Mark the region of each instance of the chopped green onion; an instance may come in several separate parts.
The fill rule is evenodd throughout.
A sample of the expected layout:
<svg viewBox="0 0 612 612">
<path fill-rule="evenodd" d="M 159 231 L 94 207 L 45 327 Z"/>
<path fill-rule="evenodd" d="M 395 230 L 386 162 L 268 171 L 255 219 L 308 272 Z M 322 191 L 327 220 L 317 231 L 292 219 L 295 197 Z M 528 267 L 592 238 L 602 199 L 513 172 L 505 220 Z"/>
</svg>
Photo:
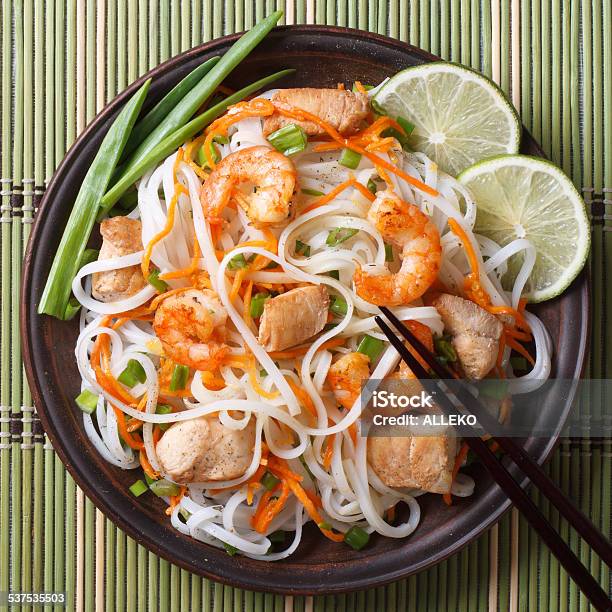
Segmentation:
<svg viewBox="0 0 612 612">
<path fill-rule="evenodd" d="M 186 386 L 189 374 L 189 369 L 186 365 L 176 364 L 171 379 L 170 386 L 170 390 L 174 392 L 174 391 L 183 390 Z"/>
<path fill-rule="evenodd" d="M 371 179 L 369 179 L 367 183 L 367 189 L 370 191 L 374 194 L 376 194 L 377 190 L 377 185 L 375 181 Z"/>
<path fill-rule="evenodd" d="M 274 544 L 282 543 L 285 541 L 286 537 L 285 532 L 280 530 L 279 530 L 272 533 L 267 536 L 271 543 Z"/>
<path fill-rule="evenodd" d="M 324 333 L 325 332 L 330 330 L 334 328 L 339 324 L 337 323 L 326 323 L 323 328 Z"/>
<path fill-rule="evenodd" d="M 361 340 L 357 348 L 357 351 L 366 355 L 369 357 L 372 363 L 375 361 L 382 351 L 384 347 L 384 343 L 382 340 L 373 337 L 366 334 Z"/>
<path fill-rule="evenodd" d="M 234 556 L 238 551 L 239 550 L 235 547 L 225 542 L 223 542 L 223 546 L 226 551 L 230 556 Z"/>
<path fill-rule="evenodd" d="M 478 383 L 479 394 L 484 397 L 488 397 L 497 400 L 502 400 L 508 393 L 508 380 L 484 379 Z"/>
<path fill-rule="evenodd" d="M 415 125 L 403 117 L 399 116 L 398 116 L 396 120 L 399 125 L 401 126 L 404 131 L 406 136 L 408 136 L 414 131 L 415 127 Z"/>
<path fill-rule="evenodd" d="M 227 268 L 231 270 L 243 269 L 248 267 L 248 263 L 245 258 L 244 254 L 240 253 L 232 258 L 228 263 Z"/>
<path fill-rule="evenodd" d="M 92 414 L 96 409 L 98 402 L 99 396 L 86 389 L 85 389 L 74 399 L 78 407 L 84 412 L 88 414 Z"/>
<path fill-rule="evenodd" d="M 142 365 L 136 359 L 130 359 L 125 369 L 121 373 L 118 378 L 118 381 L 132 389 L 138 383 L 144 383 L 146 380 L 146 374 Z"/>
<path fill-rule="evenodd" d="M 358 167 L 362 157 L 362 155 L 350 149 L 343 149 L 338 162 L 342 165 L 350 169 L 355 169 Z"/>
<path fill-rule="evenodd" d="M 325 273 L 325 274 L 330 277 L 336 279 L 334 280 L 339 280 L 339 270 L 331 270 Z"/>
<path fill-rule="evenodd" d="M 510 363 L 513 369 L 513 370 L 524 371 L 528 370 L 529 368 L 527 360 L 523 357 L 510 357 Z"/>
<path fill-rule="evenodd" d="M 339 296 L 333 296 L 330 307 L 331 312 L 340 317 L 346 316 L 348 307 L 347 303 L 344 299 Z"/>
<path fill-rule="evenodd" d="M 108 186 L 116 166 L 137 118 L 148 91 L 151 82 L 149 78 L 128 101 L 107 131 L 94 159 L 89 163 L 87 172 L 82 181 L 59 245 L 54 257 L 38 308 L 38 314 L 47 314 L 63 320 L 68 313 L 74 316 L 74 308 L 68 306 L 73 281 L 81 264 L 81 258 L 91 234 L 99 209 L 100 202 Z M 131 181 L 127 188 L 135 181 Z"/>
<path fill-rule="evenodd" d="M 457 361 L 457 355 L 455 350 L 448 336 L 438 336 L 434 338 L 434 345 L 436 353 L 439 359 L 442 363 L 455 362 Z"/>
<path fill-rule="evenodd" d="M 370 535 L 364 530 L 360 527 L 356 526 L 353 526 L 346 532 L 344 537 L 344 541 L 355 550 L 360 550 L 364 548 L 369 541 Z"/>
<path fill-rule="evenodd" d="M 311 246 L 299 240 L 296 240 L 295 247 L 295 252 L 296 254 L 300 254 L 306 257 L 310 257 L 311 251 Z"/>
<path fill-rule="evenodd" d="M 319 197 L 324 195 L 324 193 L 320 191 L 313 189 L 306 188 L 302 188 L 301 191 L 303 194 L 311 196 L 315 196 Z"/>
<path fill-rule="evenodd" d="M 149 485 L 150 490 L 159 497 L 170 497 L 178 495 L 180 492 L 180 486 L 177 484 L 169 481 L 165 479 L 161 479 L 153 482 Z"/>
<path fill-rule="evenodd" d="M 155 269 L 148 274 L 147 282 L 153 286 L 159 293 L 165 293 L 168 289 L 168 284 L 158 278 L 160 273 L 159 270 Z"/>
<path fill-rule="evenodd" d="M 216 56 L 199 65 L 183 79 L 142 118 L 136 124 L 130 135 L 123 154 L 124 158 L 137 148 L 139 145 L 163 120 L 178 103 L 195 87 L 220 59 L 220 57 Z"/>
<path fill-rule="evenodd" d="M 227 145 L 230 141 L 228 137 L 221 135 L 216 135 L 213 137 L 213 141 L 219 144 Z"/>
<path fill-rule="evenodd" d="M 288 156 L 301 152 L 305 149 L 307 142 L 307 137 L 303 129 L 299 126 L 295 124 L 288 124 L 268 135 L 267 139 L 273 147 L 285 155 Z"/>
<path fill-rule="evenodd" d="M 185 522 L 190 518 L 192 514 L 184 508 L 180 508 L 179 513 L 179 515 L 183 518 Z"/>
<path fill-rule="evenodd" d="M 206 144 L 203 144 L 198 150 L 196 155 L 197 161 L 200 166 L 204 168 L 209 168 L 208 158 L 206 154 Z M 210 155 L 215 163 L 217 163 L 220 161 L 221 157 L 213 141 L 208 143 Z"/>
<path fill-rule="evenodd" d="M 144 474 L 147 485 L 149 485 L 156 481 L 156 479 L 152 478 L 146 473 Z"/>
<path fill-rule="evenodd" d="M 393 262 L 394 260 L 393 248 L 391 244 L 385 243 L 385 261 L 388 262 Z"/>
<path fill-rule="evenodd" d="M 144 493 L 148 490 L 147 484 L 139 479 L 132 484 L 129 488 L 129 491 L 136 497 L 138 497 Z"/>
<path fill-rule="evenodd" d="M 331 247 L 335 247 L 351 238 L 358 233 L 359 229 L 351 228 L 338 227 L 331 230 L 328 235 L 326 240 L 326 244 Z"/>
<path fill-rule="evenodd" d="M 271 298 L 270 293 L 257 293 L 252 299 L 250 305 L 250 316 L 253 318 L 259 318 L 263 314 L 265 302 Z"/>
<path fill-rule="evenodd" d="M 317 524 L 318 528 L 322 530 L 332 530 L 332 526 L 330 523 L 323 521 Z"/>
<path fill-rule="evenodd" d="M 274 490 L 276 486 L 280 483 L 280 480 L 270 472 L 266 471 L 263 476 L 261 480 L 261 484 L 269 491 Z"/>
<path fill-rule="evenodd" d="M 268 374 L 266 370 L 264 369 L 260 369 L 259 374 L 262 378 L 267 376 Z"/>
<path fill-rule="evenodd" d="M 156 408 L 156 414 L 169 414 L 173 412 L 172 406 L 165 404 L 158 404 Z M 172 423 L 158 423 L 159 430 L 166 431 L 170 427 Z"/>
</svg>

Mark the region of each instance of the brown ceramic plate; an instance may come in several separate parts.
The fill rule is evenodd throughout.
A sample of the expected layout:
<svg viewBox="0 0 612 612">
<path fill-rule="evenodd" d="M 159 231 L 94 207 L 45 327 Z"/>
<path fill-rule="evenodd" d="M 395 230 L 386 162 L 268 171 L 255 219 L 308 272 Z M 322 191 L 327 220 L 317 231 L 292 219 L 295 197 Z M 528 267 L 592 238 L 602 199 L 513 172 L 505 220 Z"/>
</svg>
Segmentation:
<svg viewBox="0 0 612 612">
<path fill-rule="evenodd" d="M 224 53 L 238 36 L 229 36 L 194 49 L 159 66 L 129 88 L 102 111 L 72 147 L 55 174 L 41 203 L 26 254 L 22 299 L 21 323 L 26 369 L 36 407 L 53 446 L 80 487 L 110 519 L 140 543 L 165 558 L 193 572 L 242 588 L 292 594 L 333 593 L 378 586 L 432 565 L 462 548 L 494 523 L 511 504 L 479 464 L 469 468 L 477 483 L 473 497 L 445 506 L 440 496 L 428 495 L 419 498 L 423 517 L 416 532 L 404 541 L 374 536 L 367 548 L 359 552 L 327 540 L 309 525 L 296 554 L 281 562 L 267 563 L 230 555 L 176 532 L 165 516 L 163 502 L 150 494 L 135 498 L 127 492 L 135 474 L 118 469 L 101 459 L 84 433 L 80 413 L 73 402 L 81 384 L 73 354 L 79 325 L 74 321 L 66 323 L 35 313 L 47 274 L 81 181 L 106 130 L 122 105 L 146 77 L 154 78 L 147 103 L 155 102 L 197 64 L 211 56 Z M 438 59 L 426 52 L 391 39 L 354 30 L 316 26 L 278 27 L 232 75 L 227 84 L 236 88 L 282 68 L 297 68 L 296 75 L 279 86 L 334 86 L 339 82 L 350 84 L 355 80 L 374 84 L 408 66 Z M 589 306 L 585 276 L 581 276 L 561 297 L 533 308 L 548 327 L 554 344 L 554 374 L 568 379 L 580 375 L 585 356 Z M 538 461 L 544 461 L 555 444 L 555 439 L 529 439 L 524 444 Z M 533 139 L 525 131 L 522 150 L 533 155 L 544 155 Z M 551 398 L 543 411 L 561 401 L 568 411 L 571 398 Z"/>
</svg>

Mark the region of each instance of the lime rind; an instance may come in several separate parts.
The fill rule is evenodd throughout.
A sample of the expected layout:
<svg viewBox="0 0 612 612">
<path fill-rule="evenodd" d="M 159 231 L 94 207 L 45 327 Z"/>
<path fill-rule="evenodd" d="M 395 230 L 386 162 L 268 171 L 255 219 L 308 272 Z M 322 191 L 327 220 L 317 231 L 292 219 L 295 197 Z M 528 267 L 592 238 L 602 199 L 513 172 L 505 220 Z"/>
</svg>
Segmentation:
<svg viewBox="0 0 612 612">
<path fill-rule="evenodd" d="M 416 126 L 410 140 L 411 146 L 432 158 L 443 170 L 453 175 L 483 159 L 503 153 L 517 153 L 520 145 L 521 124 L 516 111 L 501 89 L 494 83 L 474 70 L 450 62 L 434 62 L 405 69 L 392 77 L 375 96 L 374 101 L 392 116 L 402 115 Z"/>
<path fill-rule="evenodd" d="M 524 236 L 534 244 L 537 254 L 535 266 L 525 290 L 525 297 L 533 302 L 540 302 L 558 296 L 569 286 L 585 265 L 590 247 L 590 226 L 584 201 L 569 178 L 552 163 L 541 158 L 522 155 L 500 155 L 477 163 L 460 173 L 457 179 L 472 191 L 478 210 L 475 231 L 489 237 L 503 246 L 516 238 Z M 501 282 L 509 290 L 522 263 L 522 255 L 510 259 L 507 272 Z"/>
</svg>

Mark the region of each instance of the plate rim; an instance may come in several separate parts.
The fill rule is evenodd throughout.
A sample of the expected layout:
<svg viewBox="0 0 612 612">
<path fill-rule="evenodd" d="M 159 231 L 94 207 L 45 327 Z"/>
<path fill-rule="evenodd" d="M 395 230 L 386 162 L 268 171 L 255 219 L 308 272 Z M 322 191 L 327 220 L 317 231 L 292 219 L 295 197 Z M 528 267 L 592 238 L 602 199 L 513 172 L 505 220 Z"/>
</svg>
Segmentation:
<svg viewBox="0 0 612 612">
<path fill-rule="evenodd" d="M 100 110 L 66 152 L 48 184 L 40 204 L 25 251 L 21 283 L 19 320 L 23 363 L 33 402 L 37 407 L 37 414 L 56 453 L 77 484 L 98 509 L 118 527 L 146 548 L 168 561 L 196 574 L 237 588 L 295 595 L 336 594 L 382 586 L 433 566 L 461 550 L 498 522 L 512 505 L 507 498 L 481 523 L 448 546 L 434 553 L 420 563 L 413 564 L 409 573 L 401 567 L 390 573 L 361 579 L 358 584 L 322 584 L 316 588 L 275 584 L 259 584 L 244 579 L 237 562 L 235 572 L 230 576 L 216 574 L 214 570 L 206 571 L 189 563 L 184 557 L 176 558 L 169 549 L 148 539 L 143 540 L 141 530 L 113 508 L 103 495 L 90 485 L 78 466 L 70 458 L 47 410 L 39 378 L 35 371 L 33 349 L 30 339 L 30 329 L 38 315 L 36 309 L 30 308 L 33 267 L 33 246 L 37 241 L 43 224 L 39 221 L 52 204 L 51 195 L 60 181 L 64 168 L 70 164 L 100 125 L 107 121 L 132 94 L 148 79 L 172 70 L 186 60 L 214 50 L 238 39 L 242 33 L 235 33 L 215 39 L 181 53 L 156 66 L 135 81 Z M 357 38 L 388 46 L 420 57 L 427 61 L 441 61 L 439 57 L 417 47 L 383 35 L 347 27 L 305 24 L 278 26 L 272 30 L 277 33 L 311 33 L 332 34 L 346 38 Z M 585 269 L 566 291 L 575 291 L 583 309 L 574 373 L 579 378 L 585 368 L 591 318 L 588 280 Z M 541 452 L 541 462 L 545 462 L 560 440 L 557 435 L 549 440 Z M 568 410 L 574 400 L 573 393 L 567 402 Z M 532 138 L 543 156 L 539 143 Z M 525 477 L 521 483 L 523 487 L 528 483 Z M 523 133 L 529 133 L 523 126 Z"/>
</svg>

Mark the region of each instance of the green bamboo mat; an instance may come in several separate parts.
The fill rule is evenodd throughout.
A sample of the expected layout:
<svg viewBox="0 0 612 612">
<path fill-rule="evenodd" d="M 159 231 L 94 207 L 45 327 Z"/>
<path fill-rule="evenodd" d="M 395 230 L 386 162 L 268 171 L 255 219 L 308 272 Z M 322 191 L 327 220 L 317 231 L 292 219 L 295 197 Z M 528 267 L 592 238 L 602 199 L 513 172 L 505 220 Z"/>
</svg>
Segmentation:
<svg viewBox="0 0 612 612">
<path fill-rule="evenodd" d="M 593 251 L 591 259 L 593 326 L 589 374 L 594 377 L 611 376 L 607 352 L 612 343 L 612 326 L 606 324 L 612 305 L 607 287 L 607 267 L 612 260 L 612 116 L 612 0 L 381 0 L 245 0 L 3 0 L 1 9 L 0 180 L 1 284 L 0 339 L 0 591 L 66 591 L 69 609 L 85 610 L 357 610 L 583 610 L 589 607 L 569 578 L 516 513 L 508 514 L 499 525 L 457 555 L 433 568 L 384 588 L 337 597 L 292 598 L 238 591 L 189 574 L 146 551 L 103 517 L 75 485 L 43 435 L 22 371 L 18 325 L 20 266 L 34 213 L 49 177 L 76 136 L 103 105 L 144 72 L 172 56 L 212 38 L 247 28 L 274 8 L 284 8 L 286 23 L 325 23 L 361 28 L 392 36 L 480 70 L 495 79 L 511 97 L 527 125 L 549 156 L 569 173 L 589 204 L 593 226 Z M 556 481 L 609 536 L 611 524 L 612 445 L 610 440 L 564 440 L 547 467 Z M 610 573 L 572 533 L 570 542 L 605 587 L 610 588 Z M 551 520 L 569 535 L 555 510 L 544 506 Z"/>
</svg>

